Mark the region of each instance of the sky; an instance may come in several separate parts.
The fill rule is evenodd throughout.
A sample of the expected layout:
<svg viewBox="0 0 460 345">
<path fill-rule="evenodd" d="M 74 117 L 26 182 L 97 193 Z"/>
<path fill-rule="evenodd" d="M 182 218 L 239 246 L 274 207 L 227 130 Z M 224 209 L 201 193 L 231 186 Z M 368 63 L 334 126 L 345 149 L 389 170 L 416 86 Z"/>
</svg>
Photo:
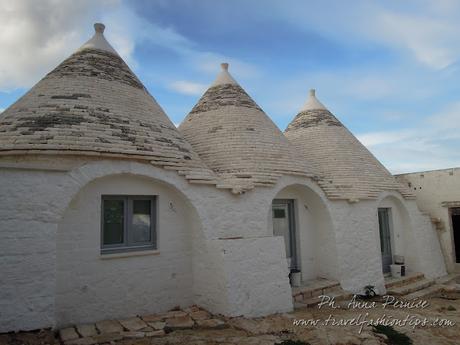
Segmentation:
<svg viewBox="0 0 460 345">
<path fill-rule="evenodd" d="M 68 0 L 0 0 L 0 113 L 92 36 L 94 22 L 103 22 L 106 26 L 105 36 L 160 104 L 174 123 L 179 124 L 214 79 L 222 62 L 228 62 L 230 73 L 283 131 L 305 101 L 310 88 L 316 88 L 318 99 L 348 127 L 393 174 L 456 167 L 460 165 L 460 0 L 361 1 L 257 0 Z"/>
</svg>

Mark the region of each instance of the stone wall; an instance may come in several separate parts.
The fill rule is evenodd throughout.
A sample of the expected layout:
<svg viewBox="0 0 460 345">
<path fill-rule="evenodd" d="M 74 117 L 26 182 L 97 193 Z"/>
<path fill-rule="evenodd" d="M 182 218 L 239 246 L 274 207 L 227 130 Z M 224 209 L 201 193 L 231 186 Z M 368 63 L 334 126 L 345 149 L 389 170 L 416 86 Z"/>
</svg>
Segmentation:
<svg viewBox="0 0 460 345">
<path fill-rule="evenodd" d="M 276 199 L 293 199 L 295 202 L 295 223 L 297 242 L 297 250 L 302 278 L 303 281 L 314 279 L 319 277 L 338 280 L 338 274 L 337 269 L 338 261 L 336 247 L 335 232 L 332 223 L 328 206 L 328 202 L 321 198 L 318 194 L 308 187 L 300 184 L 287 186 L 276 195 Z"/>
<path fill-rule="evenodd" d="M 437 221 L 438 233 L 448 271 L 453 272 L 460 268 L 460 264 L 455 263 L 453 235 L 449 211 L 449 207 L 460 207 L 460 168 L 446 169 L 397 175 L 398 179 L 410 187 L 416 195 L 416 203 L 421 210 Z"/>
<path fill-rule="evenodd" d="M 61 192 L 65 183 L 72 184 L 66 177 L 65 173 L 58 171 L 38 171 L 19 169 L 11 169 L 1 168 L 0 173 L 0 278 L 0 332 L 22 329 L 34 329 L 52 325 L 54 321 L 56 244 L 56 235 L 60 203 L 67 203 Z"/>
<path fill-rule="evenodd" d="M 380 292 L 384 292 L 378 233 L 377 208 L 386 197 L 391 196 L 405 208 L 413 232 L 407 243 L 413 243 L 414 267 L 430 277 L 439 276 L 445 273 L 439 246 L 428 218 L 419 212 L 414 202 L 406 201 L 397 193 L 383 193 L 379 200 L 354 203 L 343 201 L 329 201 L 315 182 L 305 177 L 282 176 L 273 188 L 260 188 L 238 196 L 211 186 L 191 184 L 174 172 L 134 161 L 85 159 L 73 157 L 56 159 L 45 157 L 1 158 L 0 211 L 1 298 L 0 303 L 0 331 L 25 330 L 75 323 L 83 323 L 99 319 L 165 311 L 175 305 L 199 304 L 215 314 L 256 316 L 292 310 L 292 303 L 283 238 L 272 236 L 271 201 L 278 196 L 294 197 L 309 208 L 317 227 L 314 237 L 316 252 L 309 254 L 309 235 L 303 238 L 301 254 L 314 259 L 316 270 L 308 272 L 308 277 L 323 276 L 338 279 L 345 290 L 360 292 L 365 285 L 375 285 Z M 159 252 L 150 255 L 102 259 L 100 255 L 99 203 L 101 193 L 118 194 L 158 193 L 160 202 Z"/>
<path fill-rule="evenodd" d="M 261 193 L 249 193 L 239 197 L 211 186 L 193 185 L 175 173 L 144 164 L 120 160 L 85 160 L 74 157 L 57 161 L 46 158 L 3 158 L 0 163 L 2 176 L 1 195 L 0 252 L 2 256 L 2 298 L 0 302 L 0 331 L 24 330 L 61 325 L 71 322 L 80 323 L 112 315 L 127 316 L 141 313 L 165 311 L 177 303 L 183 304 L 200 303 L 212 312 L 234 314 L 239 310 L 248 315 L 275 313 L 292 309 L 286 262 L 278 259 L 283 253 L 283 242 L 276 238 L 267 238 L 267 210 L 271 203 L 270 188 Z M 165 222 L 160 230 L 159 241 L 170 238 L 158 255 L 118 258 L 103 261 L 97 252 L 100 245 L 99 231 L 93 218 L 99 215 L 94 199 L 99 199 L 103 190 L 116 194 L 122 192 L 158 191 L 165 201 L 173 199 L 178 211 L 185 210 L 186 217 L 175 222 Z M 146 303 L 142 287 L 155 280 L 150 288 L 151 302 Z M 164 211 L 159 217 L 168 217 L 170 204 L 160 204 Z M 273 260 L 263 260 L 253 251 L 255 247 Z M 233 247 L 233 237 L 239 237 L 238 249 Z M 162 290 L 161 301 L 151 295 Z M 124 296 L 130 299 L 128 304 L 116 299 Z M 254 278 L 254 268 L 265 273 Z M 130 289 L 134 284 L 134 296 L 128 296 Z M 235 279 L 244 283 L 235 286 Z M 177 282 L 181 287 L 171 287 Z M 117 292 L 117 285 L 124 293 Z"/>
<path fill-rule="evenodd" d="M 199 228 L 193 221 L 195 211 L 184 201 L 182 196 L 167 186 L 148 178 L 123 174 L 99 178 L 86 185 L 74 198 L 67 209 L 58 227 L 57 248 L 56 322 L 59 327 L 84 321 L 93 322 L 104 319 L 119 318 L 168 310 L 178 305 L 185 307 L 193 304 L 193 290 L 190 283 L 193 279 L 192 266 L 192 230 Z M 100 246 L 101 232 L 101 195 L 156 195 L 158 204 L 157 249 L 131 253 L 101 254 Z"/>
</svg>

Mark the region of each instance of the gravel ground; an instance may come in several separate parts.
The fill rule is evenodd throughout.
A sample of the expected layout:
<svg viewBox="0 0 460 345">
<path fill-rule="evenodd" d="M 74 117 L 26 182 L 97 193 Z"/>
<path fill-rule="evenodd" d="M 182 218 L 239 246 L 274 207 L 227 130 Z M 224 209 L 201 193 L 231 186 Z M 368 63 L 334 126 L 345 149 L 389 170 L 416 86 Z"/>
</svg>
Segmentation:
<svg viewBox="0 0 460 345">
<path fill-rule="evenodd" d="M 321 345 L 325 344 L 338 345 L 380 345 L 392 343 L 383 335 L 374 333 L 372 327 L 364 325 L 360 333 L 360 326 L 346 326 L 332 325 L 332 317 L 337 322 L 349 322 L 361 315 L 361 320 L 366 316 L 367 320 L 385 316 L 387 320 L 404 320 L 409 316 L 409 321 L 428 319 L 430 323 L 424 326 L 419 325 L 414 328 L 408 324 L 404 326 L 393 326 L 396 330 L 407 335 L 412 341 L 414 345 L 441 344 L 460 344 L 460 299 L 453 295 L 442 298 L 438 297 L 427 299 L 429 306 L 423 309 L 417 308 L 411 309 L 403 308 L 383 307 L 383 303 L 377 302 L 373 308 L 350 308 L 349 301 L 337 302 L 335 308 L 328 306 L 298 310 L 292 313 L 277 315 L 254 319 L 237 318 L 225 319 L 226 329 L 201 329 L 177 330 L 160 337 L 145 337 L 138 339 L 126 339 L 114 340 L 101 344 L 120 345 L 178 344 L 207 345 L 221 344 L 232 345 L 270 345 L 280 343 L 287 340 L 299 340 L 311 345 Z M 8 344 L 15 345 L 30 345 L 61 344 L 57 334 L 49 330 L 39 330 L 41 331 L 0 334 L 0 345 Z M 450 326 L 431 325 L 432 320 L 447 320 L 455 324 Z M 80 345 L 91 345 L 84 342 L 85 338 L 79 338 Z M 319 320 L 316 326 L 309 320 Z M 329 318 L 329 325 L 323 324 Z"/>
</svg>

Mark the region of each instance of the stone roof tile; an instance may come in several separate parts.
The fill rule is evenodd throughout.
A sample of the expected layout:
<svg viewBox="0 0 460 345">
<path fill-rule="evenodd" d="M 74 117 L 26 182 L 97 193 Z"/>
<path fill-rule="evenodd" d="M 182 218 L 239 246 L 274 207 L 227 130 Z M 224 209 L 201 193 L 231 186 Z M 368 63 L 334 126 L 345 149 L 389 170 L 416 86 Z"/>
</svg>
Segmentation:
<svg viewBox="0 0 460 345">
<path fill-rule="evenodd" d="M 147 160 L 156 165 L 170 167 L 176 170 L 192 170 L 187 176 L 194 179 L 217 182 L 215 174 L 205 165 L 136 76 L 105 39 L 103 35 L 103 24 L 95 24 L 96 33 L 90 40 L 36 84 L 32 89 L 0 115 L 0 154 L 34 154 L 54 152 L 58 154 L 98 155 Z"/>
<path fill-rule="evenodd" d="M 227 71 L 228 65 L 223 63 L 221 72 L 211 86 L 204 94 L 179 127 L 184 136 L 191 144 L 203 161 L 219 175 L 221 181 L 218 186 L 234 187 L 235 190 L 248 190 L 257 186 L 270 186 L 276 183 L 280 176 L 286 175 L 314 176 L 311 168 L 301 157 L 297 156 L 296 150 L 272 121 Z"/>
<path fill-rule="evenodd" d="M 350 200 L 363 199 L 376 199 L 382 191 L 398 191 L 406 198 L 415 198 L 414 194 L 404 185 L 398 182 L 394 177 L 350 131 L 328 110 L 316 98 L 315 93 L 311 91 L 309 99 L 298 114 L 288 126 L 285 132 L 286 137 L 296 146 L 303 156 L 319 173 L 318 183 L 326 193 L 330 199 L 346 199 Z"/>
</svg>

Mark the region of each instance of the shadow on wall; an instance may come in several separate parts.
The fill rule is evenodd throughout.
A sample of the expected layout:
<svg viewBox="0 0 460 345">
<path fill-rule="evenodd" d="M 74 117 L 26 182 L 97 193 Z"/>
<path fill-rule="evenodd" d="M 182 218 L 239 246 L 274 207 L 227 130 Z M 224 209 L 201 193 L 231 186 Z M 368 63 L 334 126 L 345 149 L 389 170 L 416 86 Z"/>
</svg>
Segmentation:
<svg viewBox="0 0 460 345">
<path fill-rule="evenodd" d="M 337 269 L 338 265 L 335 235 L 328 207 L 317 193 L 308 186 L 299 184 L 293 184 L 282 189 L 275 197 L 269 211 L 268 235 L 283 236 L 285 241 L 287 260 L 291 269 L 300 269 L 303 281 L 319 278 L 325 278 L 335 280 L 339 280 Z"/>
<path fill-rule="evenodd" d="M 193 281 L 192 235 L 201 228 L 197 212 L 183 194 L 169 184 L 150 178 L 132 174 L 120 174 L 97 178 L 85 185 L 72 200 L 59 223 L 56 248 L 57 276 L 55 315 L 58 326 L 140 314 L 163 312 L 177 305 L 186 306 L 193 304 L 193 291 L 190 287 Z M 102 195 L 135 196 L 156 196 L 157 207 L 156 226 L 156 247 L 142 252 L 127 252 L 109 255 L 101 253 Z"/>
<path fill-rule="evenodd" d="M 385 266 L 394 263 L 394 256 L 403 256 L 406 269 L 406 274 L 412 272 L 418 271 L 416 254 L 416 249 L 414 235 L 408 211 L 403 203 L 397 197 L 389 195 L 383 198 L 378 205 L 378 214 L 380 221 L 376 224 L 380 224 L 376 233 L 379 238 L 380 247 L 382 255 L 382 265 Z"/>
</svg>

